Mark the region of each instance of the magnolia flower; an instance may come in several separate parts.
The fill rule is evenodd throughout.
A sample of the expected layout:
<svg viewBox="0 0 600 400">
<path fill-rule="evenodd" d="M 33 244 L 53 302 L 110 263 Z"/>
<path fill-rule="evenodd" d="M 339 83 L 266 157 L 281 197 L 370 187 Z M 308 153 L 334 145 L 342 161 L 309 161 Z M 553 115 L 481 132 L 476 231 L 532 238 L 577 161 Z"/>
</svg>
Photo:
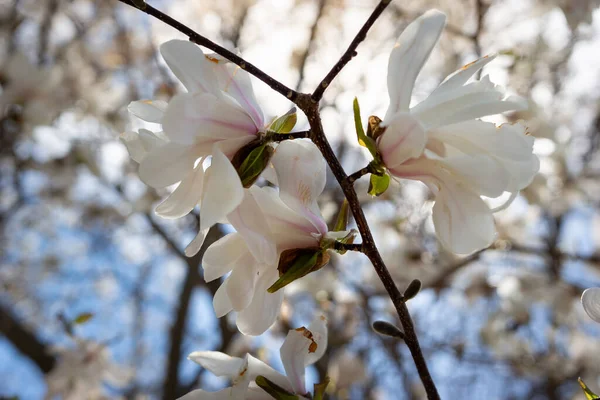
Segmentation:
<svg viewBox="0 0 600 400">
<path fill-rule="evenodd" d="M 415 79 L 435 45 L 445 25 L 446 16 L 436 9 L 424 14 L 408 26 L 399 38 L 390 56 L 388 71 L 388 90 L 391 104 L 380 126 L 386 129 L 376 139 L 378 151 L 385 166 L 392 175 L 398 178 L 422 180 L 437 197 L 433 212 L 433 220 L 437 235 L 443 245 L 456 253 L 469 253 L 490 245 L 494 238 L 495 230 L 492 213 L 506 207 L 516 197 L 517 192 L 528 185 L 539 168 L 539 161 L 532 152 L 533 138 L 526 136 L 526 130 L 521 124 L 498 126 L 475 118 L 526 108 L 526 101 L 514 96 L 506 96 L 500 88 L 492 84 L 487 76 L 480 80 L 467 83 L 476 72 L 495 58 L 488 56 L 467 65 L 451 75 L 422 102 L 413 107 L 409 107 Z M 495 198 L 511 191 L 510 200 L 503 206 L 491 211 L 480 196 Z"/>
<path fill-rule="evenodd" d="M 268 329 L 276 319 L 283 299 L 283 289 L 271 293 L 267 291 L 280 277 L 278 266 L 283 260 L 292 260 L 305 248 L 319 254 L 322 240 L 329 237 L 326 224 L 319 210 L 316 200 L 325 187 L 325 161 L 314 144 L 306 140 L 285 141 L 278 145 L 272 160 L 279 184 L 279 191 L 268 187 L 261 188 L 253 187 L 246 191 L 243 202 L 235 211 L 228 215 L 228 220 L 237 231 L 223 237 L 208 248 L 203 259 L 204 279 L 209 282 L 231 272 L 216 292 L 213 303 L 217 316 L 221 317 L 233 310 L 237 312 L 236 324 L 242 333 L 250 335 L 259 335 Z"/>
<path fill-rule="evenodd" d="M 176 189 L 156 209 L 157 215 L 166 218 L 179 218 L 189 213 L 196 205 L 200 204 L 200 232 L 186 250 L 186 254 L 192 255 L 199 251 L 208 229 L 217 222 L 222 220 L 240 204 L 244 196 L 243 185 L 231 160 L 242 147 L 257 139 L 264 128 L 264 116 L 256 101 L 248 73 L 216 55 L 204 55 L 199 47 L 189 41 L 173 40 L 162 45 L 160 51 L 167 64 L 189 92 L 174 96 L 168 104 L 161 101 L 137 101 L 129 104 L 129 111 L 141 119 L 151 123 L 161 124 L 163 131 L 154 133 L 147 130 L 125 133 L 122 137 L 133 159 L 139 163 L 139 177 L 149 186 L 160 188 L 179 183 Z M 212 162 L 205 171 L 203 165 L 210 156 Z"/>
<path fill-rule="evenodd" d="M 585 311 L 591 319 L 592 319 L 600 324 L 600 288 L 587 288 L 583 293 L 581 299 L 582 304 Z"/>
<path fill-rule="evenodd" d="M 218 376 L 230 378 L 232 382 L 232 386 L 216 392 L 207 392 L 201 389 L 195 390 L 180 398 L 182 400 L 206 400 L 210 399 L 217 400 L 223 399 L 232 400 L 266 400 L 274 398 L 255 383 L 257 376 L 262 376 L 289 393 L 297 395 L 301 399 L 309 398 L 305 380 L 305 368 L 319 360 L 325 352 L 327 345 L 327 332 L 326 319 L 322 316 L 315 318 L 308 328 L 302 327 L 294 330 L 290 330 L 280 350 L 281 359 L 286 375 L 281 374 L 263 362 L 248 354 L 243 358 L 232 357 L 220 352 L 208 351 L 191 353 L 188 358 Z"/>
</svg>

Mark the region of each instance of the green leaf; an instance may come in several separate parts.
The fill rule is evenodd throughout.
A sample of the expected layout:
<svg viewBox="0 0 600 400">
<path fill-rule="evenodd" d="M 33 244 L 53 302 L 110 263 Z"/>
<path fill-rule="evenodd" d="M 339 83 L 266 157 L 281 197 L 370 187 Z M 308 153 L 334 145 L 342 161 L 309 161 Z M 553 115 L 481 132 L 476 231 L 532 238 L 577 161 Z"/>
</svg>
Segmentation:
<svg viewBox="0 0 600 400">
<path fill-rule="evenodd" d="M 600 399 L 600 396 L 597 395 L 588 388 L 581 378 L 578 378 L 578 382 L 585 394 L 587 400 L 596 400 Z"/>
<path fill-rule="evenodd" d="M 368 193 L 373 196 L 379 196 L 385 192 L 388 188 L 390 183 L 390 178 L 389 174 L 385 173 L 383 175 L 379 176 L 375 174 L 371 174 L 370 178 L 370 182 L 369 186 Z"/>
<path fill-rule="evenodd" d="M 330 382 L 330 378 L 326 375 L 322 383 L 314 384 L 314 393 L 313 400 L 323 400 L 324 398 L 325 392 L 327 387 Z"/>
<path fill-rule="evenodd" d="M 349 204 L 347 200 L 348 199 L 344 199 L 339 211 L 337 219 L 333 230 L 334 232 L 345 231 L 347 227 L 349 216 Z"/>
<path fill-rule="evenodd" d="M 358 100 L 355 96 L 353 104 L 354 119 L 357 136 L 358 141 L 361 146 L 366 147 L 374 158 L 377 158 L 377 150 L 375 141 L 370 137 L 366 135 L 362 124 Z"/>
<path fill-rule="evenodd" d="M 318 248 L 311 248 L 291 249 L 283 251 L 280 256 L 278 268 L 280 277 L 267 291 L 272 294 L 290 283 L 304 276 L 321 268 L 327 264 L 330 258 L 329 254 L 324 249 Z"/>
<path fill-rule="evenodd" d="M 294 107 L 283 115 L 274 120 L 270 125 L 268 129 L 270 131 L 278 133 L 283 134 L 289 133 L 295 126 L 297 121 L 297 117 L 296 108 Z"/>
<path fill-rule="evenodd" d="M 273 153 L 273 149 L 269 144 L 265 143 L 253 149 L 245 158 L 237 170 L 243 185 L 246 189 L 249 187 L 255 182 L 266 167 L 267 167 Z"/>
<path fill-rule="evenodd" d="M 258 386 L 266 392 L 273 398 L 277 400 L 297 400 L 300 398 L 294 394 L 289 392 L 260 374 L 259 376 L 257 376 L 255 381 Z"/>
<path fill-rule="evenodd" d="M 89 321 L 89 320 L 93 318 L 94 314 L 87 312 L 85 313 L 79 314 L 73 321 L 74 324 L 83 324 Z"/>
</svg>

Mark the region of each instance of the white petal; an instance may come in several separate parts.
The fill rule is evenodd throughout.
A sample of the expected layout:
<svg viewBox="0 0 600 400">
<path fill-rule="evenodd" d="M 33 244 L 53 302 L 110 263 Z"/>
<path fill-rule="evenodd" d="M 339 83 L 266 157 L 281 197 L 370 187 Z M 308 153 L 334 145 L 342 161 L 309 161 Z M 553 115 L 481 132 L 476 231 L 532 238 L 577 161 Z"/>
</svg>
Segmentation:
<svg viewBox="0 0 600 400">
<path fill-rule="evenodd" d="M 155 211 L 157 215 L 163 218 L 172 219 L 179 218 L 184 216 L 191 212 L 201 199 L 204 179 L 204 172 L 201 161 L 198 164 L 167 198 L 156 207 Z"/>
<path fill-rule="evenodd" d="M 284 290 L 280 290 L 274 293 L 268 293 L 267 290 L 278 278 L 278 272 L 275 268 L 270 271 L 266 271 L 259 279 L 256 285 L 254 297 L 248 307 L 242 311 L 238 313 L 236 323 L 241 334 L 255 336 L 264 333 L 275 321 L 278 315 L 283 299 L 283 294 Z"/>
<path fill-rule="evenodd" d="M 216 77 L 212 69 L 211 63 L 206 59 L 201 49 L 196 45 L 189 41 L 179 40 L 172 40 L 165 43 L 160 46 L 160 51 L 167 64 L 174 74 L 183 84 L 189 92 L 205 92 L 220 96 L 220 91 L 218 88 Z"/>
<path fill-rule="evenodd" d="M 200 250 L 203 244 L 205 239 L 208 232 L 208 228 L 204 230 L 199 230 L 198 234 L 195 237 L 188 245 L 185 249 L 184 252 L 187 257 L 192 257 L 197 254 Z"/>
<path fill-rule="evenodd" d="M 142 143 L 141 142 L 137 132 L 127 131 L 122 133 L 119 138 L 123 143 L 126 147 L 130 156 L 135 162 L 140 163 L 146 155 L 147 153 Z"/>
<path fill-rule="evenodd" d="M 164 101 L 158 100 L 154 101 L 148 100 L 144 100 L 140 101 L 134 101 L 130 103 L 127 110 L 139 118 L 145 121 L 153 123 L 161 123 L 168 104 Z"/>
<path fill-rule="evenodd" d="M 216 392 L 208 392 L 201 389 L 194 390 L 177 399 L 179 400 L 246 400 L 242 397 L 237 399 L 232 396 L 232 388 L 228 387 L 223 389 Z"/>
<path fill-rule="evenodd" d="M 292 391 L 293 390 L 291 386 L 287 377 L 281 374 L 268 365 L 252 356 L 253 355 L 248 355 L 248 372 L 252 381 L 254 381 L 257 376 L 261 375 L 267 378 L 274 383 L 279 386 L 288 391 Z"/>
<path fill-rule="evenodd" d="M 319 209 L 317 199 L 325 187 L 326 175 L 326 162 L 318 149 L 310 140 L 294 140 L 281 142 L 277 147 L 272 160 L 280 187 L 280 197 L 286 205 L 309 220 L 321 234 L 326 234 L 327 228 Z"/>
<path fill-rule="evenodd" d="M 183 144 L 204 143 L 213 143 L 218 140 L 230 139 L 250 136 L 254 138 L 258 130 L 251 117 L 240 107 L 224 99 L 220 99 L 209 93 L 184 93 L 174 97 L 169 104 L 163 120 L 163 126 L 165 133 L 171 141 Z"/>
<path fill-rule="evenodd" d="M 290 330 L 280 350 L 281 359 L 287 376 L 294 390 L 294 393 L 301 394 L 306 394 L 305 377 L 305 359 L 308 354 L 310 345 L 313 345 L 313 341 L 305 336 L 302 330 Z"/>
<path fill-rule="evenodd" d="M 437 195 L 433 211 L 433 221 L 438 238 L 444 247 L 457 254 L 467 254 L 487 247 L 494 241 L 495 229 L 494 222 L 491 211 L 482 199 L 477 195 L 457 185 L 445 184 Z"/>
<path fill-rule="evenodd" d="M 581 299 L 582 304 L 585 311 L 591 319 L 592 319 L 600 324 L 600 288 L 587 288 L 583 293 Z"/>
<path fill-rule="evenodd" d="M 383 135 L 378 138 L 377 144 L 383 158 L 385 164 L 389 169 L 400 164 L 404 163 L 407 159 L 419 157 L 424 151 L 427 140 L 427 134 L 418 120 L 407 113 L 398 113 L 391 118 Z"/>
<path fill-rule="evenodd" d="M 213 351 L 200 351 L 191 353 L 187 358 L 215 374 L 213 375 L 232 378 L 236 376 L 241 367 L 244 362 L 242 358 L 232 357 L 224 353 Z"/>
<path fill-rule="evenodd" d="M 234 98 L 246 111 L 252 118 L 257 127 L 264 127 L 264 115 L 256 100 L 249 73 L 220 56 L 213 54 L 206 56 L 210 61 L 218 81 L 219 88 Z"/>
<path fill-rule="evenodd" d="M 227 293 L 226 286 L 227 278 L 217 290 L 214 296 L 213 301 L 213 307 L 215 311 L 217 318 L 220 318 L 227 314 L 233 310 L 233 306 L 232 306 Z"/>
<path fill-rule="evenodd" d="M 328 340 L 327 319 L 322 315 L 317 315 L 311 323 L 308 328 L 308 329 L 312 334 L 313 339 L 317 345 L 316 351 L 309 353 L 305 360 L 305 365 L 309 365 L 314 363 L 320 359 L 324 355 L 327 348 Z"/>
<path fill-rule="evenodd" d="M 460 180 L 462 185 L 469 188 L 479 195 L 483 195 L 492 198 L 500 196 L 508 189 L 511 178 L 507 170 L 495 158 L 484 155 L 477 155 L 473 156 L 463 156 L 449 157 L 440 161 L 455 175 L 454 179 Z M 440 176 L 440 179 L 446 180 L 447 178 Z"/>
<path fill-rule="evenodd" d="M 160 188 L 168 186 L 183 180 L 194 168 L 196 161 L 201 155 L 197 148 L 193 146 L 184 146 L 173 143 L 168 143 L 163 146 L 156 148 L 144 157 L 139 167 L 139 173 L 140 179 L 148 185 L 156 188 Z"/>
<path fill-rule="evenodd" d="M 238 174 L 228 158 L 224 155 L 217 145 L 213 149 L 213 153 L 211 165 L 206 172 L 205 185 L 200 211 L 200 230 L 207 229 L 225 217 L 241 204 L 244 197 L 244 190 Z"/>
<path fill-rule="evenodd" d="M 464 85 L 474 74 L 496 58 L 496 53 L 491 55 L 487 55 L 472 62 L 464 66 L 447 77 L 444 81 L 434 92 L 440 92 L 457 88 Z"/>
<path fill-rule="evenodd" d="M 231 233 L 214 242 L 206 251 L 202 260 L 202 266 L 204 270 L 204 281 L 210 282 L 224 275 L 233 269 L 248 252 L 247 246 L 242 237 L 239 233 Z"/>
<path fill-rule="evenodd" d="M 239 150 L 245 145 L 251 142 L 257 138 L 252 135 L 245 135 L 247 136 L 236 138 L 230 139 L 226 139 L 219 142 L 219 146 L 222 152 L 231 160 Z"/>
<path fill-rule="evenodd" d="M 234 311 L 240 311 L 246 308 L 252 300 L 258 275 L 258 267 L 253 257 L 249 254 L 247 254 L 240 266 L 234 269 L 224 285 L 226 285 L 227 294 Z"/>
<path fill-rule="evenodd" d="M 446 15 L 437 10 L 430 10 L 411 23 L 402 33 L 398 39 L 389 59 L 387 80 L 390 103 L 385 120 L 400 111 L 408 111 L 413 88 L 416 78 L 438 40 L 444 28 L 446 20 Z"/>
</svg>

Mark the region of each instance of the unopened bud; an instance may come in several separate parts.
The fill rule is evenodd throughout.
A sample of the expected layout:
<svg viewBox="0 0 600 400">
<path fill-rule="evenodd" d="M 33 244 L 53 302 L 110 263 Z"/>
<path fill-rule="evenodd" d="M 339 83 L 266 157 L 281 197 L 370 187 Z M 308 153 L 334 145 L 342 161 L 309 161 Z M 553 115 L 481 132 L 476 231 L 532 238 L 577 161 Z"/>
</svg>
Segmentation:
<svg viewBox="0 0 600 400">
<path fill-rule="evenodd" d="M 411 299 L 415 297 L 419 292 L 422 286 L 422 282 L 418 279 L 414 279 L 408 286 L 404 293 L 404 300 L 406 301 Z"/>
<path fill-rule="evenodd" d="M 379 320 L 374 322 L 372 326 L 375 331 L 379 334 L 397 338 L 404 339 L 405 335 L 399 328 L 392 324 L 388 322 Z"/>
<path fill-rule="evenodd" d="M 238 150 L 232 160 L 232 164 L 238 173 L 244 187 L 247 188 L 251 186 L 259 177 L 263 171 L 268 165 L 274 151 L 270 145 L 259 140 L 255 140 Z"/>
<path fill-rule="evenodd" d="M 288 249 L 282 252 L 279 259 L 278 269 L 280 277 L 268 290 L 269 293 L 273 293 L 294 281 L 301 278 L 309 273 L 319 270 L 329 262 L 330 256 L 325 249 L 317 248 Z"/>
<path fill-rule="evenodd" d="M 379 117 L 373 115 L 368 118 L 367 135 L 368 136 L 375 140 L 381 135 L 384 133 L 386 128 L 380 126 L 380 125 L 382 121 Z"/>
</svg>

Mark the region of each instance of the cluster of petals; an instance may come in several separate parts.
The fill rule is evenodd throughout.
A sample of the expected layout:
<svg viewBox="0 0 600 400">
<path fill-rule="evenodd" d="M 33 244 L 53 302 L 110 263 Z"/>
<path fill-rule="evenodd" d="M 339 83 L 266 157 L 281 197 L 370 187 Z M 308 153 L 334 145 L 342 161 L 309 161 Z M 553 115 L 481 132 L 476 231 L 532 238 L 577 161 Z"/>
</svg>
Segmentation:
<svg viewBox="0 0 600 400">
<path fill-rule="evenodd" d="M 197 363 L 217 376 L 229 378 L 233 385 L 217 392 L 209 392 L 199 389 L 192 391 L 179 399 L 184 400 L 267 400 L 273 398 L 254 382 L 259 375 L 264 377 L 287 392 L 296 396 L 300 399 L 310 398 L 305 381 L 305 368 L 319 360 L 326 350 L 327 344 L 327 331 L 326 320 L 323 316 L 319 316 L 309 325 L 308 329 L 303 327 L 289 332 L 280 350 L 281 359 L 286 375 L 281 374 L 265 363 L 248 354 L 244 358 L 232 357 L 220 352 L 210 351 L 195 352 L 189 355 L 189 359 Z"/>
<path fill-rule="evenodd" d="M 130 104 L 129 111 L 144 121 L 162 125 L 162 130 L 157 132 L 141 129 L 137 132 L 127 132 L 121 136 L 132 158 L 139 163 L 139 176 L 147 184 L 155 188 L 162 188 L 179 183 L 175 189 L 156 209 L 156 214 L 164 218 L 179 218 L 191 212 L 196 205 L 200 204 L 200 232 L 185 251 L 189 256 L 199 251 L 206 233 L 211 226 L 222 220 L 240 204 L 244 197 L 243 186 L 231 159 L 240 148 L 256 139 L 264 128 L 264 116 L 255 98 L 249 74 L 217 55 L 204 55 L 199 47 L 189 41 L 173 40 L 161 45 L 160 51 L 168 66 L 188 91 L 174 96 L 169 103 L 161 101 L 137 101 Z M 204 161 L 210 158 L 211 164 L 205 171 Z"/>
<path fill-rule="evenodd" d="M 581 300 L 583 307 L 585 311 L 591 319 L 599 323 L 600 323 L 600 288 L 596 287 L 597 288 L 589 288 L 584 291 L 582 295 Z"/>
<path fill-rule="evenodd" d="M 424 100 L 410 108 L 411 95 L 416 78 L 438 40 L 445 26 L 446 18 L 441 11 L 431 10 L 418 18 L 406 28 L 399 38 L 390 56 L 388 70 L 388 88 L 390 104 L 381 126 L 386 129 L 377 139 L 377 147 L 383 161 L 390 174 L 398 178 L 419 180 L 426 184 L 434 194 L 433 221 L 438 238 L 444 246 L 455 253 L 465 254 L 490 246 L 496 233 L 492 213 L 508 205 L 524 187 L 530 183 L 539 168 L 539 160 L 533 153 L 533 138 L 527 135 L 525 127 L 520 124 L 505 124 L 498 127 L 492 123 L 482 121 L 477 118 L 514 110 L 522 110 L 528 107 L 525 100 L 515 96 L 508 96 L 486 76 L 479 80 L 470 80 L 481 68 L 494 59 L 494 56 L 487 56 L 465 66 L 448 77 Z M 507 192 L 512 193 L 505 205 L 492 210 L 481 197 L 496 198 Z"/>
<path fill-rule="evenodd" d="M 281 252 L 290 249 L 317 248 L 322 238 L 328 235 L 327 226 L 321 214 L 316 200 L 324 189 L 326 177 L 326 163 L 313 142 L 306 140 L 285 141 L 278 145 L 272 158 L 272 162 L 280 189 L 254 186 L 245 190 L 243 202 L 226 219 L 237 231 L 224 236 L 207 249 L 203 259 L 204 277 L 207 282 L 217 279 L 231 272 L 216 292 L 213 303 L 217 316 L 221 317 L 232 311 L 237 311 L 236 323 L 241 333 L 249 335 L 260 335 L 274 323 L 283 300 L 283 289 L 270 294 L 267 290 L 279 277 L 278 265 Z"/>
</svg>

